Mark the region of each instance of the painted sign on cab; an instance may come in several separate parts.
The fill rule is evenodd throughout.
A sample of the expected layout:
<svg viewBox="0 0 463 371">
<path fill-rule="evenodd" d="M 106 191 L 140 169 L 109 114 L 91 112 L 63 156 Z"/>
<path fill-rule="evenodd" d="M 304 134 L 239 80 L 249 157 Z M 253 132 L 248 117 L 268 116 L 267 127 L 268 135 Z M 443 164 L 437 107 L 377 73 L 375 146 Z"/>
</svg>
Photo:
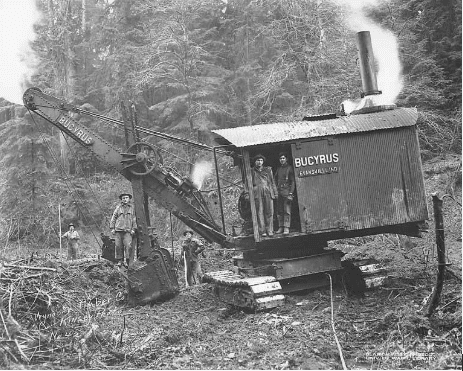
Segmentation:
<svg viewBox="0 0 463 371">
<path fill-rule="evenodd" d="M 330 166 L 318 167 L 321 165 L 335 164 L 339 162 L 339 153 L 330 153 L 328 154 L 322 154 L 309 156 L 297 157 L 294 160 L 294 165 L 298 172 L 298 177 L 303 177 L 328 174 L 335 173 L 339 172 L 339 166 Z"/>
</svg>

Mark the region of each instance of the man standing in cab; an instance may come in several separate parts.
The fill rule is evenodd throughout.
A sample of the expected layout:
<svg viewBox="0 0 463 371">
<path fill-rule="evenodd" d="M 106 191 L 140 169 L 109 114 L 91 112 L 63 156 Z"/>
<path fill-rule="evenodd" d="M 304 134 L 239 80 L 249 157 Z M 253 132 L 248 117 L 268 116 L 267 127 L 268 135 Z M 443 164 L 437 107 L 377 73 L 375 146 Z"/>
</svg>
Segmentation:
<svg viewBox="0 0 463 371">
<path fill-rule="evenodd" d="M 291 206 L 293 198 L 293 194 L 295 189 L 295 181 L 294 170 L 292 166 L 288 164 L 288 157 L 286 153 L 282 152 L 279 155 L 279 160 L 280 164 L 275 173 L 275 182 L 278 190 L 277 211 L 277 215 L 279 227 L 277 234 L 281 234 L 288 235 L 291 222 Z"/>
<path fill-rule="evenodd" d="M 263 166 L 266 160 L 264 156 L 260 154 L 253 157 L 254 166 L 251 168 L 251 172 L 253 184 L 253 191 L 256 209 L 258 225 L 260 234 L 264 237 L 272 237 L 274 234 L 273 229 L 274 201 L 277 197 L 277 189 L 274 180 L 272 169 L 271 167 Z"/>
<path fill-rule="evenodd" d="M 129 265 L 134 261 L 134 250 L 132 247 L 132 238 L 137 227 L 134 208 L 130 202 L 132 195 L 128 193 L 122 193 L 119 197 L 121 203 L 117 205 L 113 213 L 110 223 L 110 228 L 112 233 L 115 234 L 115 257 L 118 262 L 119 267 L 122 263 Z M 124 256 L 127 261 L 123 262 Z"/>
</svg>

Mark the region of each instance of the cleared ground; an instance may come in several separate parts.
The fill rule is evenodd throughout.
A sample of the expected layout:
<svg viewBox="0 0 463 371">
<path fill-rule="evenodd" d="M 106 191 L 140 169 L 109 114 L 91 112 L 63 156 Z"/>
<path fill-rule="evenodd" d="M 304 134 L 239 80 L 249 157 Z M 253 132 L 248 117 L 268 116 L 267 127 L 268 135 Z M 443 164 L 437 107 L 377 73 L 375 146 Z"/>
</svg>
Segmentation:
<svg viewBox="0 0 463 371">
<path fill-rule="evenodd" d="M 112 264 L 105 261 L 83 263 L 77 266 L 69 266 L 64 262 L 43 251 L 30 258 L 30 253 L 15 257 L 1 266 L 0 285 L 3 308 L 1 317 L 0 364 L 2 368 L 57 369 L 67 368 L 114 369 L 343 369 L 341 357 L 348 369 L 461 369 L 461 167 L 458 174 L 459 157 L 448 157 L 428 163 L 424 166 L 430 214 L 429 233 L 421 239 L 387 235 L 340 241 L 329 243 L 355 258 L 374 257 L 387 266 L 390 279 L 383 287 L 367 292 L 364 298 L 350 298 L 342 288 L 326 289 L 287 296 L 285 305 L 267 312 L 251 313 L 225 305 L 217 300 L 209 283 L 183 289 L 174 299 L 150 306 L 131 308 L 124 303 L 124 281 Z M 452 264 L 446 278 L 439 306 L 431 318 L 424 317 L 426 300 L 435 284 L 436 269 L 434 224 L 430 194 L 437 191 L 450 196 L 444 197 L 444 218 L 447 258 Z M 220 250 L 209 250 L 203 266 L 206 271 L 219 270 L 232 266 L 231 254 Z M 182 288 L 184 283 L 180 271 L 179 278 Z"/>
</svg>

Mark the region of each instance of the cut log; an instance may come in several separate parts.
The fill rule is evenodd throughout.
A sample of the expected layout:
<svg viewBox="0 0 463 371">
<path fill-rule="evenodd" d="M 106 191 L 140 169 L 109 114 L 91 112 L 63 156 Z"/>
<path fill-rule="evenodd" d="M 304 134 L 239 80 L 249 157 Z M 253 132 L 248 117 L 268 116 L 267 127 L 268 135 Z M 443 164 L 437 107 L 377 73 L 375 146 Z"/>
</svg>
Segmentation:
<svg viewBox="0 0 463 371">
<path fill-rule="evenodd" d="M 12 268 L 25 269 L 34 270 L 38 270 L 51 271 L 56 272 L 56 269 L 54 268 L 42 267 L 33 266 L 19 265 L 15 265 L 6 263 L 2 264 L 6 267 Z"/>
</svg>

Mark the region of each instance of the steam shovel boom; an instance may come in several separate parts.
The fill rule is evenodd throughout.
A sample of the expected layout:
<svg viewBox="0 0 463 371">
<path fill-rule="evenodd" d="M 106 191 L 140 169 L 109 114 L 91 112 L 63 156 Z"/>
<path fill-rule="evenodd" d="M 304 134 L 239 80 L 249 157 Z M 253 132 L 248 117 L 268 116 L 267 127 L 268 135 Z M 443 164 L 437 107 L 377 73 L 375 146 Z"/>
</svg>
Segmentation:
<svg viewBox="0 0 463 371">
<path fill-rule="evenodd" d="M 26 108 L 55 126 L 96 156 L 101 161 L 117 171 L 130 181 L 133 189 L 135 209 L 139 230 L 141 249 L 140 260 L 135 262 L 129 267 L 126 275 L 129 291 L 129 304 L 140 305 L 174 296 L 178 293 L 178 282 L 170 253 L 164 249 L 153 246 L 150 236 L 145 203 L 145 194 L 155 199 L 159 205 L 165 208 L 208 241 L 226 244 L 228 239 L 214 221 L 206 205 L 199 192 L 188 179 L 180 178 L 164 167 L 155 155 L 155 151 L 149 143 L 137 141 L 137 135 L 127 135 L 127 150 L 123 151 L 114 146 L 72 117 L 71 112 L 90 115 L 120 125 L 125 125 L 128 132 L 135 133 L 135 121 L 132 121 L 132 128 L 128 127 L 128 120 L 121 121 L 88 112 L 55 97 L 44 93 L 39 88 L 30 88 L 23 94 L 23 101 Z"/>
</svg>

